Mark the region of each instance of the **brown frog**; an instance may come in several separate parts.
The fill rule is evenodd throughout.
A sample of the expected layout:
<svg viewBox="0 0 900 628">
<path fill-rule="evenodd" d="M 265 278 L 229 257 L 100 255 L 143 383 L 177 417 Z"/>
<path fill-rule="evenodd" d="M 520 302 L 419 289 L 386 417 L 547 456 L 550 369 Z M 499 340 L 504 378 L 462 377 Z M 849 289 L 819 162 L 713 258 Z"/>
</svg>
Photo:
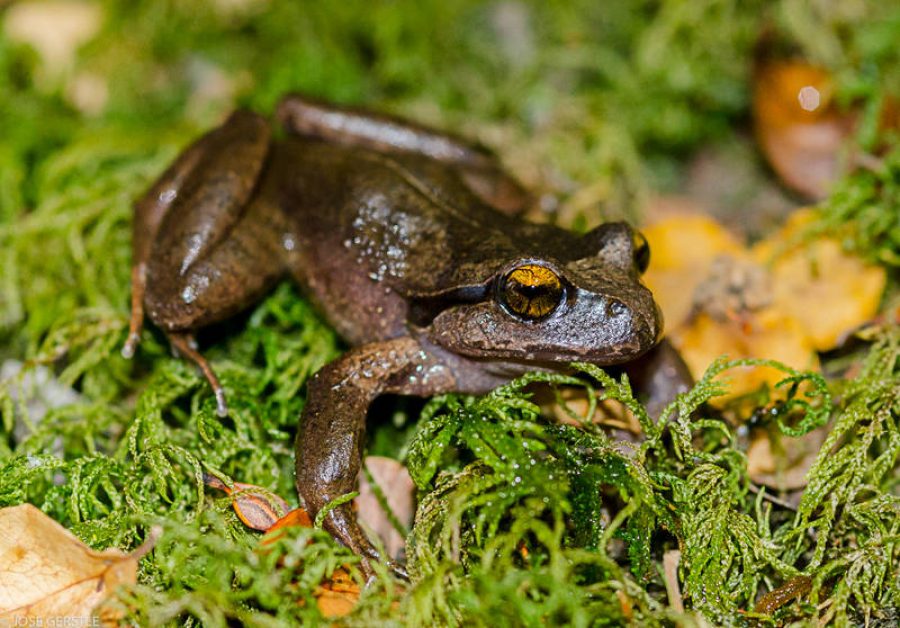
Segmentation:
<svg viewBox="0 0 900 628">
<path fill-rule="evenodd" d="M 550 225 L 531 224 L 516 218 L 530 198 L 487 151 L 447 134 L 392 117 L 327 105 L 299 96 L 286 96 L 277 111 L 287 135 L 274 139 L 266 119 L 242 110 L 190 146 L 135 205 L 132 327 L 123 353 L 134 354 L 145 311 L 181 354 L 199 365 L 214 390 L 219 414 L 227 414 L 224 392 L 210 367 L 197 350 L 193 332 L 250 306 L 286 275 L 297 282 L 354 349 L 321 369 L 310 381 L 296 446 L 296 485 L 312 517 L 332 501 L 353 491 L 361 462 L 367 408 L 383 393 L 424 396 L 453 391 L 479 394 L 531 369 L 564 369 L 572 361 L 621 366 L 649 353 L 634 374 L 654 390 L 654 399 L 671 398 L 687 377 L 683 365 L 665 344 L 655 350 L 663 328 L 658 306 L 638 278 L 648 264 L 649 250 L 642 236 L 625 223 L 607 223 L 581 236 Z M 359 527 L 348 503 L 329 510 L 324 528 L 361 557 L 363 570 L 370 577 L 378 552 Z"/>
</svg>

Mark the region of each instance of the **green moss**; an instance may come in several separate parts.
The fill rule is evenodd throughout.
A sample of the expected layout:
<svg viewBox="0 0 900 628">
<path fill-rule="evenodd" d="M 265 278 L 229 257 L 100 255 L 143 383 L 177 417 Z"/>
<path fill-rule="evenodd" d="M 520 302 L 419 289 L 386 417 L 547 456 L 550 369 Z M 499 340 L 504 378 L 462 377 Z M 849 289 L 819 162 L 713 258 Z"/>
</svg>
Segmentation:
<svg viewBox="0 0 900 628">
<path fill-rule="evenodd" d="M 773 24 L 810 56 L 836 70 L 845 98 L 861 98 L 868 116 L 860 141 L 872 147 L 872 113 L 896 74 L 896 9 L 870 6 L 882 18 L 868 22 L 852 11 L 809 12 L 793 1 L 772 3 L 719 0 L 616 3 L 344 2 L 206 2 L 105 0 L 100 33 L 82 49 L 72 69 L 48 78 L 36 53 L 0 36 L 0 357 L 25 361 L 25 372 L 0 383 L 0 506 L 32 501 L 95 547 L 135 547 L 155 524 L 164 530 L 157 548 L 141 561 L 140 584 L 119 600 L 140 624 L 285 625 L 321 620 L 311 594 L 323 577 L 353 558 L 318 530 L 297 530 L 265 552 L 232 512 L 229 500 L 204 490 L 203 473 L 260 485 L 294 502 L 292 445 L 308 376 L 342 350 L 334 334 L 290 285 L 281 286 L 247 316 L 200 339 L 228 391 L 231 416 L 219 419 L 208 387 L 192 368 L 171 357 L 162 336 L 150 328 L 134 362 L 119 356 L 128 317 L 131 203 L 184 145 L 236 103 L 269 112 L 282 92 L 300 90 L 339 101 L 374 104 L 492 140 L 504 156 L 525 168 L 547 163 L 563 197 L 589 185 L 594 191 L 586 219 L 628 212 L 654 181 L 676 174 L 686 152 L 731 135 L 746 116 L 753 43 L 764 24 Z M 628 383 L 584 364 L 572 376 L 530 375 L 480 398 L 452 395 L 431 400 L 418 418 L 401 408 L 400 420 L 375 430 L 372 449 L 405 457 L 421 497 L 408 551 L 414 582 L 403 592 L 386 576 L 369 588 L 348 623 L 658 625 L 769 621 L 748 613 L 758 595 L 801 573 L 814 577 L 810 603 L 777 610 L 777 621 L 807 621 L 822 614 L 840 624 L 900 607 L 897 477 L 900 330 L 886 326 L 877 338 L 858 377 L 828 386 L 819 377 L 786 371 L 787 401 L 760 408 L 756 419 L 788 442 L 830 420 L 832 426 L 795 513 L 752 493 L 742 435 L 703 404 L 724 389 L 716 375 L 736 365 L 723 361 L 655 422 L 634 398 Z M 876 170 L 856 173 L 826 203 L 816 229 L 840 232 L 855 250 L 892 269 L 898 266 L 896 147 Z M 546 419 L 529 397 L 535 386 L 586 388 L 592 405 L 613 398 L 631 409 L 647 437 L 628 446 L 572 413 L 578 427 Z M 29 414 L 26 400 L 40 365 L 79 397 L 42 415 Z M 100 114 L 81 113 L 68 98 L 72 78 L 86 71 L 106 82 L 109 100 Z M 662 555 L 678 549 L 686 613 L 670 608 L 662 572 Z"/>
</svg>

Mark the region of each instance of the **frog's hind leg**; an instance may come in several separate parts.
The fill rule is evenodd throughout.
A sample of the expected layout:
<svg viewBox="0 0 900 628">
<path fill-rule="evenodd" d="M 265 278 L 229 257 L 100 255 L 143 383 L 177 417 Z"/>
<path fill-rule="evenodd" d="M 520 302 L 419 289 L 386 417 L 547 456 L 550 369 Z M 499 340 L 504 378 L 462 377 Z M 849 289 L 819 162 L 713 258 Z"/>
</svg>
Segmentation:
<svg viewBox="0 0 900 628">
<path fill-rule="evenodd" d="M 232 236 L 222 242 L 205 258 L 199 260 L 183 274 L 177 274 L 152 260 L 148 266 L 146 295 L 145 300 L 151 320 L 165 331 L 171 343 L 182 357 L 196 364 L 209 383 L 215 395 L 218 415 L 228 415 L 224 391 L 212 368 L 195 346 L 193 331 L 209 325 L 227 319 L 263 297 L 285 273 L 283 263 L 278 253 L 279 244 L 263 228 L 276 222 L 264 218 L 265 211 L 254 203 L 244 220 L 239 221 Z M 167 279 L 160 281 L 159 276 L 164 273 Z"/>
<path fill-rule="evenodd" d="M 188 227 L 199 227 L 188 241 L 172 252 L 178 254 L 186 245 L 202 252 L 197 242 L 209 246 L 212 240 L 233 225 L 254 186 L 268 151 L 270 132 L 267 123 L 260 117 L 247 111 L 238 111 L 231 115 L 224 124 L 206 134 L 186 149 L 135 204 L 132 247 L 133 257 L 131 277 L 132 293 L 129 333 L 121 353 L 127 358 L 132 357 L 139 342 L 144 318 L 144 298 L 147 280 L 147 266 L 164 219 L 181 208 L 188 210 L 193 206 L 195 218 L 181 221 Z M 217 203 L 204 198 L 202 192 L 218 191 L 223 193 Z M 232 180 L 222 185 L 221 180 L 230 175 Z M 210 228 L 217 223 L 218 229 Z"/>
<path fill-rule="evenodd" d="M 152 245 L 164 217 L 177 197 L 186 180 L 197 167 L 199 162 L 208 150 L 214 139 L 213 134 L 207 134 L 184 151 L 178 158 L 159 178 L 135 205 L 132 233 L 133 255 L 131 274 L 131 312 L 128 337 L 122 349 L 123 356 L 130 359 L 134 354 L 139 342 L 144 320 L 144 295 L 146 287 L 146 267 Z"/>
<path fill-rule="evenodd" d="M 472 191 L 489 205 L 502 212 L 512 215 L 524 212 L 534 201 L 516 179 L 504 171 L 495 155 L 485 148 L 449 133 L 442 132 L 398 117 L 324 103 L 299 95 L 288 95 L 278 104 L 277 117 L 287 130 L 300 136 L 315 137 L 334 143 L 363 147 L 385 153 L 420 155 L 445 163 L 457 169 L 461 177 Z"/>
<path fill-rule="evenodd" d="M 223 389 L 211 367 L 197 350 L 193 342 L 193 333 L 199 328 L 222 320 L 236 313 L 264 294 L 283 273 L 283 264 L 276 241 L 281 217 L 278 207 L 254 194 L 258 190 L 269 145 L 269 129 L 266 121 L 252 113 L 237 112 L 222 125 L 191 146 L 136 206 L 134 250 L 132 329 L 124 352 L 133 352 L 145 309 L 151 320 L 166 333 L 179 353 L 201 369 L 215 392 L 218 413 L 227 413 Z"/>
</svg>

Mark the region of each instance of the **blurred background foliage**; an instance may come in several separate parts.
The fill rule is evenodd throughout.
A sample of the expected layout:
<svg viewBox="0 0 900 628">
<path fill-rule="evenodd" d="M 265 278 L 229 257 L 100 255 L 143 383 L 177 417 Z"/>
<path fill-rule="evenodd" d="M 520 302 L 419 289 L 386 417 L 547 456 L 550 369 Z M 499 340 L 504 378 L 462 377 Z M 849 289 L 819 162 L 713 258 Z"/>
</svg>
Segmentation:
<svg viewBox="0 0 900 628">
<path fill-rule="evenodd" d="M 289 90 L 390 111 L 468 135 L 494 148 L 511 170 L 543 195 L 544 218 L 580 228 L 614 216 L 637 218 L 650 193 L 681 189 L 689 156 L 706 146 L 748 143 L 753 68 L 761 40 L 833 72 L 840 101 L 860 104 L 868 134 L 890 89 L 900 90 L 900 5 L 872 0 L 705 0 L 525 1 L 65 0 L 0 4 L 0 358 L 46 366 L 78 399 L 44 413 L 21 402 L 37 384 L 22 375 L 5 376 L 0 393 L 0 506 L 31 500 L 97 547 L 133 545 L 150 522 L 162 519 L 169 532 L 160 551 L 142 562 L 142 588 L 131 597 L 131 611 L 140 622 L 271 623 L 318 619 L 310 594 L 323 573 L 349 557 L 314 532 L 279 550 L 292 569 L 248 571 L 255 543 L 223 502 L 212 502 L 195 480 L 209 469 L 292 496 L 291 445 L 305 377 L 341 350 L 338 341 L 294 290 L 284 286 L 246 318 L 203 339 L 229 391 L 235 415 L 225 422 L 214 418 L 209 391 L 193 371 L 170 357 L 163 339 L 150 330 L 134 364 L 119 357 L 128 313 L 131 203 L 182 147 L 238 105 L 266 112 Z M 865 616 L 897 601 L 897 573 L 877 575 L 878 560 L 896 560 L 896 473 L 887 459 L 896 452 L 891 411 L 872 423 L 860 408 L 896 403 L 896 336 L 883 342 L 867 376 L 849 389 L 857 407 L 845 416 L 844 434 L 876 430 L 867 442 L 882 471 L 865 475 L 865 447 L 848 467 L 877 494 L 854 511 L 855 493 L 821 511 L 826 487 L 809 499 L 800 524 L 783 515 L 770 521 L 748 487 L 730 426 L 692 426 L 681 408 L 682 447 L 699 449 L 673 463 L 657 453 L 638 463 L 610 450 L 602 435 L 579 436 L 570 428 L 540 428 L 524 398 L 438 402 L 423 429 L 446 428 L 470 438 L 434 455 L 454 473 L 434 479 L 432 466 L 419 467 L 420 488 L 448 498 L 454 507 L 428 512 L 416 548 L 421 580 L 406 597 L 384 582 L 367 591 L 355 620 L 489 624 L 501 611 L 525 623 L 698 622 L 668 607 L 661 576 L 661 548 L 686 543 L 692 603 L 717 622 L 739 622 L 762 581 L 771 589 L 812 560 L 840 572 L 842 538 L 865 539 L 856 580 L 828 581 L 842 597 L 829 619 Z M 466 466 L 479 411 L 512 420 L 511 436 L 495 430 L 493 438 L 532 441 L 560 452 L 559 470 L 543 459 L 523 488 L 475 523 L 466 499 L 496 492 L 482 465 Z M 830 228 L 839 229 L 862 216 L 877 216 L 847 239 L 877 260 L 897 266 L 896 158 L 887 170 L 849 179 L 830 202 Z M 574 533 L 565 530 L 573 509 L 598 515 L 612 503 L 631 504 L 611 529 L 600 519 Z M 616 497 L 585 503 L 564 492 L 584 481 L 582 472 L 609 485 Z M 546 474 L 555 474 L 560 502 L 533 504 Z M 614 534 L 646 553 L 628 557 L 604 550 Z M 707 544 L 709 526 L 736 520 L 742 527 Z M 477 540 L 462 556 L 451 547 L 460 525 Z M 826 531 L 815 544 L 795 531 L 812 520 Z M 531 564 L 512 557 L 523 538 L 535 547 Z M 509 535 L 498 534 L 512 512 L 521 524 Z M 429 458 L 421 435 L 412 453 Z M 843 471 L 832 466 L 823 471 L 844 482 Z M 300 569 L 317 555 L 318 572 Z M 729 565 L 713 564 L 726 546 Z M 730 434 L 723 444 L 709 430 Z M 747 565 L 745 580 L 732 565 Z"/>
</svg>

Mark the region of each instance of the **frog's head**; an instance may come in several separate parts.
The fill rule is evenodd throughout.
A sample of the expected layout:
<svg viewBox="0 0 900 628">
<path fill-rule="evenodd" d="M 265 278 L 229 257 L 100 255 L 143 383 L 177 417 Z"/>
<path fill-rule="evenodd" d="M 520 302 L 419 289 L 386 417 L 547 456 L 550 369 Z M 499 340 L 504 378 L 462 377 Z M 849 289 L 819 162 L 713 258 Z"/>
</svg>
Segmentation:
<svg viewBox="0 0 900 628">
<path fill-rule="evenodd" d="M 529 362 L 558 362 L 581 361 L 604 365 L 620 364 L 638 357 L 658 343 L 662 330 L 662 317 L 650 291 L 640 283 L 640 277 L 649 262 L 649 249 L 643 236 L 625 223 L 608 223 L 573 241 L 572 249 L 554 257 L 542 256 L 517 258 L 502 266 L 482 285 L 468 287 L 458 294 L 465 296 L 436 314 L 430 322 L 429 338 L 444 348 L 458 354 L 481 359 L 504 359 Z"/>
</svg>

